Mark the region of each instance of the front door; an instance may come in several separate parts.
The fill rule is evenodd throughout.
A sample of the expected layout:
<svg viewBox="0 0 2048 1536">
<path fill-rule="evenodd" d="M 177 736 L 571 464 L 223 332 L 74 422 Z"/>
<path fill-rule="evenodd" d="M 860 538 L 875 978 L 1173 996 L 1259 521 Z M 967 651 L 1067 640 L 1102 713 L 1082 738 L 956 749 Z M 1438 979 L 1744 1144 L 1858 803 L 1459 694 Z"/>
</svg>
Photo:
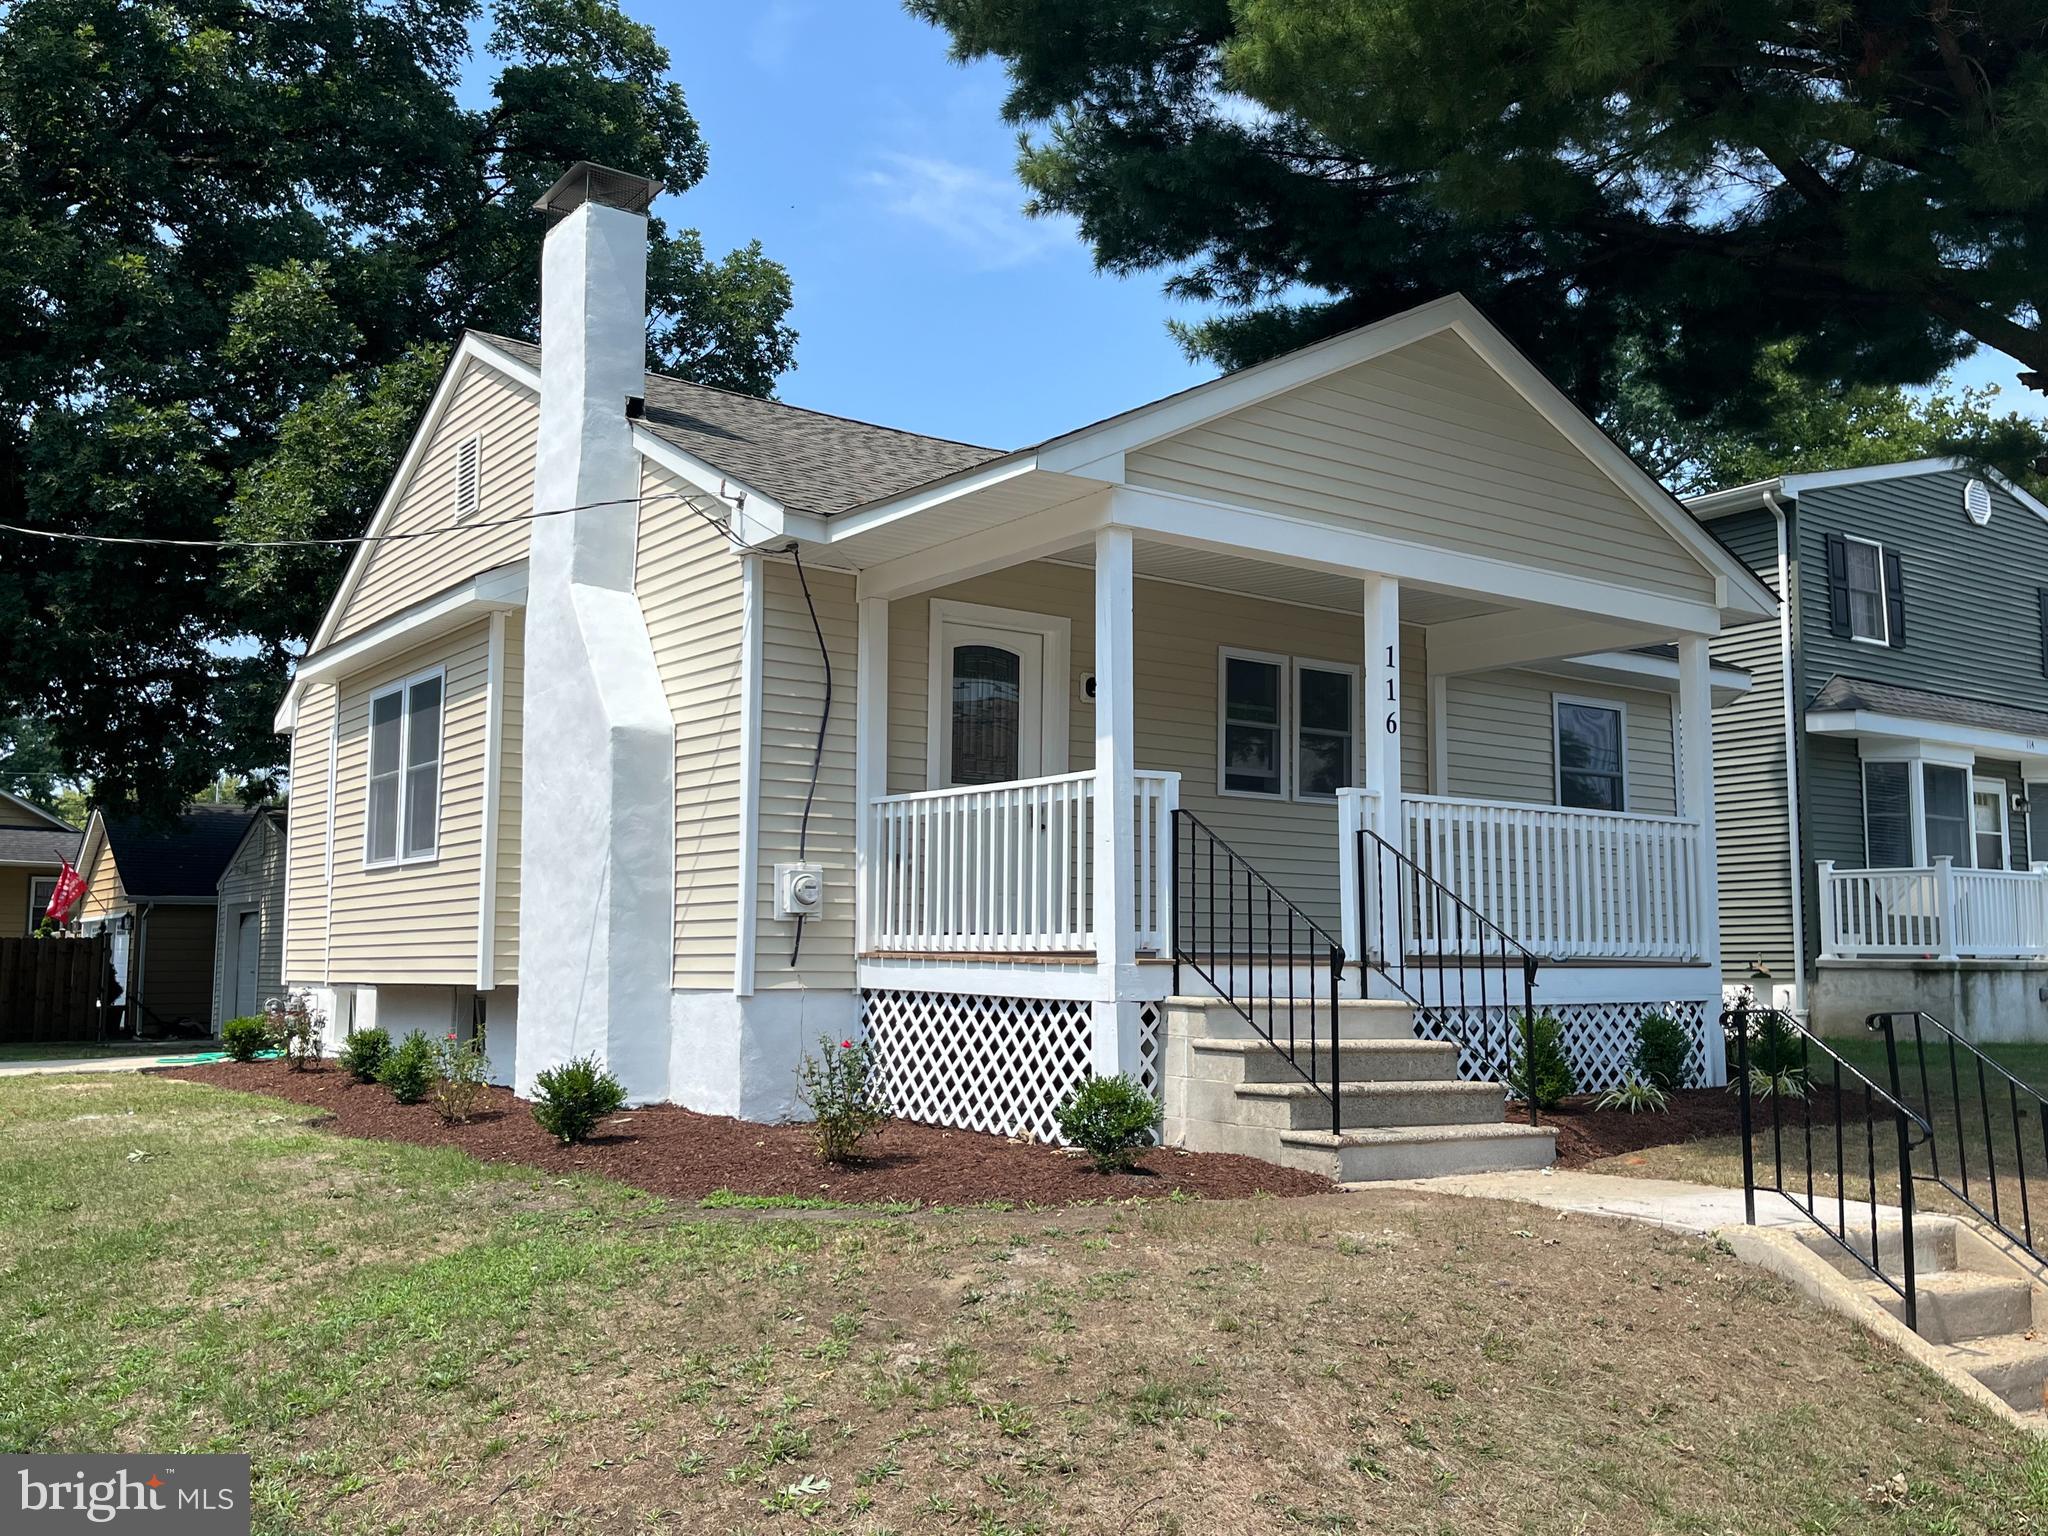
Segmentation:
<svg viewBox="0 0 2048 1536">
<path fill-rule="evenodd" d="M 255 1015 L 259 1010 L 260 916 L 256 911 L 239 913 L 236 948 L 237 967 L 234 1018 Z"/>
<path fill-rule="evenodd" d="M 988 784 L 1041 777 L 1051 773 L 1043 725 L 1048 656 L 1044 632 L 949 619 L 937 626 L 941 646 L 935 692 L 942 707 L 937 742 L 941 787 Z"/>
<path fill-rule="evenodd" d="M 2005 806 L 2003 784 L 1979 782 L 1973 786 L 1973 827 L 1976 868 L 1996 871 L 2007 867 Z"/>
</svg>

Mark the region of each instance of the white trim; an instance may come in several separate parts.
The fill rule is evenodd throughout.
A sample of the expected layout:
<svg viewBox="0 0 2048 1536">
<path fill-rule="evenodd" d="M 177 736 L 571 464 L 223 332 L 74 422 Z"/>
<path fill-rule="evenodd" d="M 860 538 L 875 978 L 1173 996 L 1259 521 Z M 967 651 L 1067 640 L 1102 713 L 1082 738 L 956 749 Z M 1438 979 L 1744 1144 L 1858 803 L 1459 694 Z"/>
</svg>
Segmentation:
<svg viewBox="0 0 2048 1536">
<path fill-rule="evenodd" d="M 1949 747 L 1964 752 L 2002 758 L 2048 757 L 2048 738 L 1885 714 L 1863 709 L 1807 711 L 1804 724 L 1810 734 L 1857 737 L 1869 744 L 1885 741 L 1936 748 Z"/>
<path fill-rule="evenodd" d="M 1554 692 L 1550 696 L 1553 754 L 1553 804 L 1561 809 L 1628 812 L 1630 799 L 1628 731 L 1629 726 L 1626 702 L 1615 698 Z M 1622 804 L 1613 808 L 1567 806 L 1562 797 L 1562 753 L 1558 711 L 1561 704 L 1613 712 L 1618 716 L 1619 775 Z M 1678 744 L 1679 731 L 1673 729 L 1674 747 Z M 1689 814 L 1682 805 L 1680 815 Z"/>
<path fill-rule="evenodd" d="M 1071 549 L 1108 523 L 1108 499 L 1092 491 L 984 529 L 864 567 L 856 578 L 859 598 L 903 598 Z"/>
<path fill-rule="evenodd" d="M 1876 592 L 1881 629 L 1879 636 L 1866 636 L 1855 632 L 1855 598 L 1857 590 L 1850 579 L 1846 551 L 1844 570 L 1844 588 L 1848 603 L 1847 618 L 1851 641 L 1889 648 L 1889 599 L 1885 563 L 1886 546 L 1881 542 L 1857 534 L 1841 533 L 1845 547 L 1851 543 L 1875 550 L 1877 583 Z"/>
<path fill-rule="evenodd" d="M 490 617 L 487 652 L 485 757 L 478 893 L 479 898 L 476 990 L 489 993 L 495 986 L 495 909 L 498 879 L 498 849 L 501 809 L 506 640 L 506 616 L 501 612 Z"/>
<path fill-rule="evenodd" d="M 1926 840 L 1927 819 L 1926 775 L 1930 768 L 1963 774 L 1965 784 L 1965 814 L 1963 820 L 1965 863 L 1957 864 L 1951 859 L 1952 867 L 1975 869 L 1974 780 L 1974 764 L 1949 763 L 1923 757 L 1916 765 L 1914 776 L 1920 786 L 1918 809 L 1920 820 L 1920 837 L 1915 859 L 1923 865 L 1943 856 L 1931 854 Z"/>
<path fill-rule="evenodd" d="M 855 699 L 855 870 L 857 951 L 866 949 L 875 922 L 871 907 L 871 886 L 875 878 L 875 850 L 872 845 L 873 802 L 886 792 L 888 779 L 889 714 L 889 642 L 890 606 L 887 600 L 869 598 L 858 600 Z"/>
<path fill-rule="evenodd" d="M 1919 825 L 1918 810 L 1920 799 L 1918 780 L 1918 759 L 1901 756 L 1867 756 L 1859 759 L 1859 776 L 1860 826 L 1862 834 L 1862 861 L 1865 868 L 1920 867 L 1924 860 L 1924 829 Z M 1871 812 L 1871 797 L 1868 785 L 1868 770 L 1872 765 L 1903 765 L 1906 770 L 1908 851 L 1909 866 L 1878 865 L 1873 862 L 1869 823 Z"/>
<path fill-rule="evenodd" d="M 1215 793 L 1220 797 L 1279 802 L 1288 800 L 1291 776 L 1289 772 L 1292 680 L 1291 658 L 1287 655 L 1224 645 L 1218 647 L 1216 668 Z M 1228 723 L 1227 683 L 1228 663 L 1233 659 L 1275 666 L 1279 673 L 1276 699 L 1279 714 L 1276 723 L 1276 774 L 1279 786 L 1272 792 L 1227 788 L 1226 730 Z"/>
<path fill-rule="evenodd" d="M 1602 651 L 1554 660 L 1524 664 L 1522 669 L 1549 675 L 1579 678 L 1676 694 L 1680 678 L 1677 659 L 1647 655 L 1633 651 Z M 1710 680 L 1717 708 L 1739 697 L 1752 688 L 1752 677 L 1744 670 L 1723 664 L 1710 666 Z"/>
<path fill-rule="evenodd" d="M 762 555 L 751 552 L 740 557 L 742 585 L 740 780 L 739 837 L 733 989 L 736 996 L 751 996 L 754 990 L 758 917 L 759 841 L 761 783 L 762 705 L 765 591 Z"/>
<path fill-rule="evenodd" d="M 341 730 L 340 694 L 337 688 L 330 716 L 330 727 L 328 735 L 324 848 L 323 922 L 321 970 L 323 982 L 330 977 L 332 969 L 333 876 L 336 846 L 337 788 Z M 288 888 L 287 911 L 290 905 Z"/>
<path fill-rule="evenodd" d="M 1042 641 L 1039 722 L 1040 765 L 1037 771 L 1020 773 L 1026 779 L 1066 774 L 1070 755 L 1071 619 L 1062 616 L 935 598 L 929 603 L 926 780 L 927 788 L 944 788 L 950 784 L 950 649 L 944 639 L 948 624 L 1035 636 Z"/>
<path fill-rule="evenodd" d="M 0 789 L 0 799 L 32 814 L 47 822 L 53 827 L 69 832 L 78 832 L 79 830 L 52 813 L 15 794 Z"/>
<path fill-rule="evenodd" d="M 438 664 L 373 690 L 367 698 L 364 736 L 365 792 L 364 850 L 361 867 L 366 871 L 432 863 L 438 861 L 446 756 L 447 687 L 445 666 Z M 406 833 L 411 796 L 412 759 L 411 694 L 414 687 L 431 679 L 440 683 L 436 712 L 434 835 L 430 848 L 417 852 L 407 852 Z M 373 716 L 377 702 L 396 693 L 400 698 L 398 725 L 399 738 L 398 791 L 393 857 L 378 859 L 371 855 L 373 823 L 369 808 L 374 776 L 370 761 L 374 736 Z"/>
<path fill-rule="evenodd" d="M 1293 724 L 1287 738 L 1288 748 L 1287 758 L 1289 798 L 1298 803 L 1335 805 L 1337 795 L 1311 795 L 1302 793 L 1299 750 L 1302 727 L 1299 695 L 1303 669 L 1343 675 L 1347 678 L 1348 734 L 1350 745 L 1345 769 L 1347 781 L 1340 788 L 1355 787 L 1360 781 L 1362 757 L 1363 719 L 1361 692 L 1361 669 L 1358 665 L 1315 658 L 1292 657 L 1289 702 L 1292 708 Z"/>
<path fill-rule="evenodd" d="M 639 453 L 715 499 L 726 512 L 731 536 L 750 548 L 788 535 L 819 541 L 826 537 L 826 521 L 811 514 L 792 512 L 771 497 L 665 439 L 641 422 L 633 423 L 630 440 Z"/>
<path fill-rule="evenodd" d="M 1970 831 L 1971 853 L 1974 868 L 1987 868 L 1977 861 L 1976 838 L 1981 834 L 1975 823 L 1976 803 L 1979 795 L 1990 794 L 1996 797 L 1998 808 L 1998 826 L 2001 848 L 1997 870 L 2006 871 L 2011 869 L 2010 811 L 2007 786 L 2003 779 L 1982 777 L 1973 772 L 1970 781 L 1971 805 Z"/>
<path fill-rule="evenodd" d="M 1802 844 L 1801 768 L 1798 705 L 1794 685 L 1794 660 L 1789 592 L 1790 581 L 1789 530 L 1786 512 L 1773 493 L 1766 492 L 1763 501 L 1773 518 L 1775 539 L 1775 570 L 1778 601 L 1778 663 L 1781 688 L 1781 743 L 1786 767 L 1788 884 L 1792 936 L 1794 1013 L 1801 1017 L 1806 1015 L 1807 960 L 1804 858 Z"/>
<path fill-rule="evenodd" d="M 2048 505 L 2002 475 L 1956 457 L 1931 457 L 1910 461 L 1834 471 L 1794 474 L 1715 491 L 1687 499 L 1686 504 L 1701 518 L 1712 518 L 1765 506 L 1771 497 L 1781 495 L 1795 498 L 1809 491 L 1950 472 L 1967 473 L 1986 479 L 2038 516 L 2048 521 Z"/>
</svg>

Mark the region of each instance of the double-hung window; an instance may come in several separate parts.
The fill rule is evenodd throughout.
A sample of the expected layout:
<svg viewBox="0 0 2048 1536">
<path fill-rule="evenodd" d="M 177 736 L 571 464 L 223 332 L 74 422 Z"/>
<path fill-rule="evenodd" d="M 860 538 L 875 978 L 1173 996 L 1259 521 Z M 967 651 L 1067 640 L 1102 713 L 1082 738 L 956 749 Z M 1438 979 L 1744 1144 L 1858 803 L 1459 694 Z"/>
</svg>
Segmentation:
<svg viewBox="0 0 2048 1536">
<path fill-rule="evenodd" d="M 1619 703 L 1559 696 L 1554 698 L 1556 802 L 1561 807 L 1620 812 L 1626 810 L 1626 722 L 1624 709 Z"/>
<path fill-rule="evenodd" d="M 1885 585 L 1883 548 L 1880 544 L 1853 537 L 1843 539 L 1850 633 L 1853 638 L 1880 644 L 1889 644 Z"/>
<path fill-rule="evenodd" d="M 444 675 L 438 668 L 375 692 L 369 702 L 368 779 L 365 862 L 374 865 L 429 859 L 437 854 L 439 773 L 441 757 Z"/>
<path fill-rule="evenodd" d="M 1358 669 L 1347 664 L 1228 649 L 1220 654 L 1219 786 L 1225 794 L 1316 800 L 1333 799 L 1338 789 L 1356 782 Z"/>
<path fill-rule="evenodd" d="M 32 877 L 29 882 L 29 896 L 27 918 L 27 930 L 32 936 L 43 921 L 58 882 L 56 877 Z"/>
</svg>

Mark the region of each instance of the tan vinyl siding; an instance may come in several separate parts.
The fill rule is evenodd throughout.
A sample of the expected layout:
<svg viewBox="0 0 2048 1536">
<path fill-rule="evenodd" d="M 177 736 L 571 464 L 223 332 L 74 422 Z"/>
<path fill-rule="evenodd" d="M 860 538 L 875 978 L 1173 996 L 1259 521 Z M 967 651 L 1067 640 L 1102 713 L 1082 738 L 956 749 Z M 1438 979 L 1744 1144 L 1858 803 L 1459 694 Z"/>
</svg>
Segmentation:
<svg viewBox="0 0 2048 1536">
<path fill-rule="evenodd" d="M 1335 804 L 1217 794 L 1219 649 L 1233 647 L 1356 666 L 1363 660 L 1363 625 L 1359 616 L 1139 578 L 1134 589 L 1136 763 L 1140 770 L 1181 772 L 1181 801 L 1318 920 L 1336 921 L 1338 893 Z M 1081 682 L 1093 669 L 1093 574 L 1087 569 L 1041 562 L 991 574 L 890 605 L 889 791 L 900 794 L 926 788 L 931 598 L 941 598 L 1064 617 L 1071 620 L 1069 772 L 1093 767 L 1094 714 Z M 1407 792 L 1427 789 L 1429 736 L 1423 629 L 1403 626 L 1403 781 Z"/>
<path fill-rule="evenodd" d="M 806 572 L 831 665 L 832 705 L 810 818 L 806 858 L 825 871 L 825 912 L 804 925 L 800 962 L 789 965 L 796 924 L 774 917 L 773 865 L 799 858 L 799 834 L 816 751 L 826 669 L 794 564 L 770 559 L 763 563 L 761 770 L 758 841 L 756 986 L 763 989 L 796 986 L 848 989 L 857 984 L 854 963 L 855 897 L 854 881 L 855 687 L 858 612 L 853 578 L 845 573 L 812 569 Z"/>
<path fill-rule="evenodd" d="M 675 911 L 673 984 L 679 988 L 728 989 L 733 983 L 740 855 L 743 589 L 741 566 L 722 533 L 681 509 L 675 499 L 690 490 L 661 468 L 643 461 L 643 496 L 635 583 L 675 726 Z M 838 681 L 851 693 L 850 671 Z"/>
<path fill-rule="evenodd" d="M 531 392 L 488 367 L 469 363 L 434 434 L 423 451 L 386 532 L 449 528 L 449 532 L 374 546 L 336 631 L 335 639 L 347 637 L 478 573 L 525 558 L 529 524 L 520 520 L 532 511 L 537 400 Z M 475 518 L 455 527 L 455 462 L 459 446 L 480 433 L 482 438 L 480 505 Z"/>
<path fill-rule="evenodd" d="M 514 611 L 505 618 L 499 811 L 496 872 L 496 898 L 493 922 L 493 974 L 497 986 L 518 985 L 519 926 L 521 865 L 523 650 L 523 615 Z"/>
<path fill-rule="evenodd" d="M 487 705 L 488 624 L 480 624 L 433 642 L 341 684 L 329 970 L 330 980 L 341 983 L 474 985 L 475 979 Z M 438 849 L 432 861 L 381 868 L 364 868 L 369 699 L 378 689 L 437 666 L 445 668 Z"/>
<path fill-rule="evenodd" d="M 0 797 L 0 827 L 25 827 L 54 830 L 52 823 L 32 810 Z"/>
<path fill-rule="evenodd" d="M 78 915 L 79 919 L 98 919 L 129 910 L 126 894 L 121 882 L 110 840 L 102 837 L 90 865 L 82 871 L 88 883 L 87 892 L 80 905 Z"/>
<path fill-rule="evenodd" d="M 1560 694 L 1595 702 L 1618 702 L 1626 708 L 1626 810 L 1648 814 L 1675 815 L 1675 780 L 1670 695 L 1514 671 L 1457 676 L 1448 680 L 1446 720 L 1446 792 L 1455 796 L 1556 804 L 1553 697 Z"/>
<path fill-rule="evenodd" d="M 46 872 L 16 867 L 0 867 L 0 937 L 21 937 L 29 931 L 29 891 L 31 879 Z"/>
<path fill-rule="evenodd" d="M 287 832 L 265 819 L 243 845 L 219 881 L 215 933 L 212 1019 L 216 1031 L 229 1015 L 239 974 L 240 957 L 236 949 L 240 936 L 240 914 L 253 908 L 257 911 L 259 955 L 257 970 L 258 1002 L 280 993 L 282 982 L 282 921 L 284 916 Z"/>
<path fill-rule="evenodd" d="M 1528 404 L 1459 337 L 1440 334 L 1127 455 L 1130 483 L 1347 526 L 1401 540 L 1700 601 L 1713 601 L 1713 579 L 1695 558 Z"/>
<path fill-rule="evenodd" d="M 309 684 L 299 703 L 291 746 L 290 775 L 291 799 L 288 838 L 285 980 L 294 985 L 311 985 L 325 981 L 328 892 L 326 864 L 330 788 L 328 778 L 335 695 L 331 684 Z"/>
<path fill-rule="evenodd" d="M 216 913 L 213 904 L 195 905 L 158 905 L 149 908 L 144 916 L 143 966 L 140 997 L 146 1020 L 161 1023 L 188 1021 L 206 1025 L 212 1014 Z"/>
</svg>

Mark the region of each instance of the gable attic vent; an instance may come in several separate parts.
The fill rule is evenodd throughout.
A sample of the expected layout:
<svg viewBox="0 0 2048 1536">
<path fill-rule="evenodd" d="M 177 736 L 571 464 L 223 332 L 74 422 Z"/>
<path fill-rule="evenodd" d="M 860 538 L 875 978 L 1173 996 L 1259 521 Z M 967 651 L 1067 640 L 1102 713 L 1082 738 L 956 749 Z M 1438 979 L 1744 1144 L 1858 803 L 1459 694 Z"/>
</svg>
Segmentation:
<svg viewBox="0 0 2048 1536">
<path fill-rule="evenodd" d="M 1979 526 L 1987 525 L 1992 513 L 1992 502 L 1989 490 L 1984 481 L 1973 478 L 1967 482 L 1963 494 L 1964 509 L 1971 522 Z"/>
<path fill-rule="evenodd" d="M 455 461 L 455 516 L 457 521 L 466 521 L 475 516 L 480 506 L 481 433 L 463 440 L 457 447 Z"/>
</svg>

